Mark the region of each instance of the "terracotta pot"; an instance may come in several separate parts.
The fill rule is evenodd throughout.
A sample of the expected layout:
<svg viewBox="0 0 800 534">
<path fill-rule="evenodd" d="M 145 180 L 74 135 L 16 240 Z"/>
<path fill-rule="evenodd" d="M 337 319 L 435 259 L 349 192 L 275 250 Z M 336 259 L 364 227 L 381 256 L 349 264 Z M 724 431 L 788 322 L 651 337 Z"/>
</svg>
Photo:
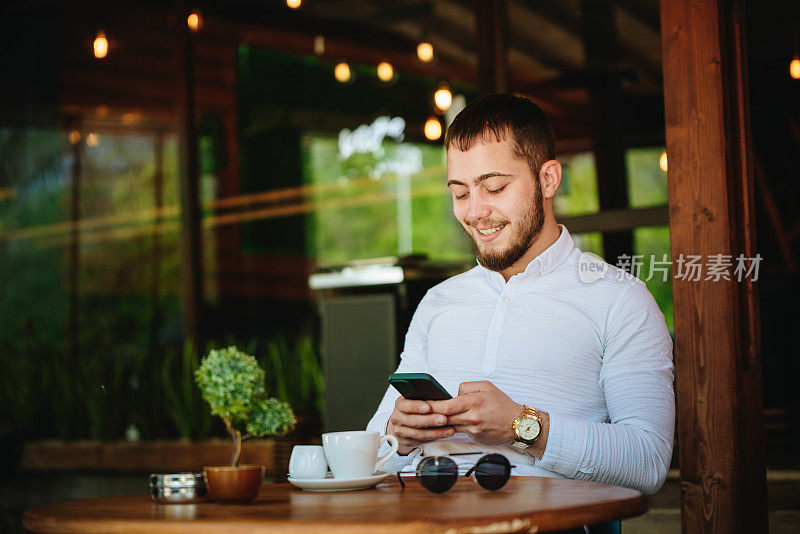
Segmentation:
<svg viewBox="0 0 800 534">
<path fill-rule="evenodd" d="M 204 467 L 203 475 L 209 494 L 214 501 L 225 503 L 244 503 L 253 500 L 259 492 L 263 483 L 265 468 L 262 464 L 236 467 L 224 466 Z"/>
</svg>

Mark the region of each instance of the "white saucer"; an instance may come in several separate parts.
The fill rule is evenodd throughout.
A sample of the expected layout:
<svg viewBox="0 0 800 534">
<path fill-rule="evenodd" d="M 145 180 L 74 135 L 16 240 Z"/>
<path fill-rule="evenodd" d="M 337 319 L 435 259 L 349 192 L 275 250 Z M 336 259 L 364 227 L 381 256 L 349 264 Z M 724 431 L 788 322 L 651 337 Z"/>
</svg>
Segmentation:
<svg viewBox="0 0 800 534">
<path fill-rule="evenodd" d="M 374 475 L 366 477 L 339 479 L 333 478 L 332 475 L 324 479 L 297 479 L 289 477 L 288 481 L 292 484 L 302 489 L 310 491 L 342 491 L 366 489 L 374 486 L 389 476 L 386 472 L 378 471 Z"/>
</svg>

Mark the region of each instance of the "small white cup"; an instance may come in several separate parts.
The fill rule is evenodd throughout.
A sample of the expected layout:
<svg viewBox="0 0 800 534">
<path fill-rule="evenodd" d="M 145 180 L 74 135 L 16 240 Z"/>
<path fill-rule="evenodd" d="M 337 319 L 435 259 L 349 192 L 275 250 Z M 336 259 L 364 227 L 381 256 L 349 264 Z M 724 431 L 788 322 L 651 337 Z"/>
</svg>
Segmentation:
<svg viewBox="0 0 800 534">
<path fill-rule="evenodd" d="M 396 437 L 389 435 L 381 437 L 377 432 L 369 431 L 348 431 L 342 432 L 324 433 L 322 437 L 324 452 L 332 471 L 334 478 L 360 478 L 372 476 L 378 468 L 388 461 L 391 456 L 397 452 L 399 444 Z M 385 442 L 389 443 L 391 447 L 389 452 L 378 460 L 377 455 L 380 447 Z"/>
<path fill-rule="evenodd" d="M 316 445 L 295 445 L 292 451 L 289 464 L 289 474 L 291 478 L 298 479 L 322 479 L 326 478 L 327 472 L 327 460 L 322 446 Z"/>
</svg>

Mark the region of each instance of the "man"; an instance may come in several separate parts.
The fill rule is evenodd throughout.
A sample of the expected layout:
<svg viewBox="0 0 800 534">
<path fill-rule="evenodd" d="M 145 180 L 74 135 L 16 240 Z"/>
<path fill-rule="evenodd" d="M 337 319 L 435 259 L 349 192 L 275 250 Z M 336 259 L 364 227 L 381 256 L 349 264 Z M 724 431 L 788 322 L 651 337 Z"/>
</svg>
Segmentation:
<svg viewBox="0 0 800 534">
<path fill-rule="evenodd" d="M 600 279 L 588 280 L 580 273 L 588 258 L 577 249 L 566 228 L 556 223 L 552 202 L 561 180 L 561 164 L 555 159 L 555 143 L 551 125 L 539 107 L 526 99 L 509 95 L 485 95 L 472 102 L 455 118 L 446 135 L 448 185 L 452 194 L 454 214 L 472 241 L 479 265 L 432 288 L 421 301 L 411 321 L 397 372 L 424 372 L 433 375 L 455 398 L 444 401 L 410 401 L 389 388 L 367 429 L 395 435 L 401 444 L 398 453 L 387 465 L 393 470 L 412 470 L 421 456 L 465 451 L 502 452 L 516 466 L 512 474 L 573 478 L 631 487 L 652 495 L 663 485 L 670 462 L 674 427 L 672 344 L 662 313 L 642 281 L 600 261 L 588 259 Z"/>
</svg>

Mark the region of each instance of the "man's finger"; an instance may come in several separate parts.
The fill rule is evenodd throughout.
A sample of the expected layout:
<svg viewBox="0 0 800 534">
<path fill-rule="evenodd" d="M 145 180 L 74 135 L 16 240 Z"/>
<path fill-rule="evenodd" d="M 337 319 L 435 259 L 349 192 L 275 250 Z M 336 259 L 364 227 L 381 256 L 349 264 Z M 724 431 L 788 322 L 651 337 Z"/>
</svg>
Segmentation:
<svg viewBox="0 0 800 534">
<path fill-rule="evenodd" d="M 481 392 L 484 391 L 488 391 L 495 387 L 491 382 L 487 381 L 473 381 L 471 382 L 462 382 L 459 386 L 459 390 L 458 394 L 459 396 L 471 393 Z"/>
<path fill-rule="evenodd" d="M 473 425 L 477 423 L 473 414 L 472 411 L 469 411 L 449 416 L 446 419 L 446 424 L 449 426 L 454 426 Z"/>
<path fill-rule="evenodd" d="M 423 428 L 440 427 L 447 424 L 447 417 L 441 414 L 422 415 L 397 413 L 394 418 L 397 424 L 408 427 L 417 428 Z"/>
<path fill-rule="evenodd" d="M 431 408 L 427 401 L 409 400 L 400 396 L 396 402 L 396 408 L 400 411 L 405 413 L 422 414 L 426 414 L 431 412 Z"/>
<path fill-rule="evenodd" d="M 444 438 L 452 436 L 455 433 L 451 426 L 432 429 L 423 429 L 408 427 L 401 425 L 393 426 L 393 433 L 399 439 L 403 438 L 421 441 L 430 441 Z"/>
<path fill-rule="evenodd" d="M 462 413 L 468 410 L 471 404 L 468 396 L 459 396 L 452 399 L 440 401 L 429 401 L 432 412 L 445 415 L 453 415 L 458 413 Z"/>
</svg>

